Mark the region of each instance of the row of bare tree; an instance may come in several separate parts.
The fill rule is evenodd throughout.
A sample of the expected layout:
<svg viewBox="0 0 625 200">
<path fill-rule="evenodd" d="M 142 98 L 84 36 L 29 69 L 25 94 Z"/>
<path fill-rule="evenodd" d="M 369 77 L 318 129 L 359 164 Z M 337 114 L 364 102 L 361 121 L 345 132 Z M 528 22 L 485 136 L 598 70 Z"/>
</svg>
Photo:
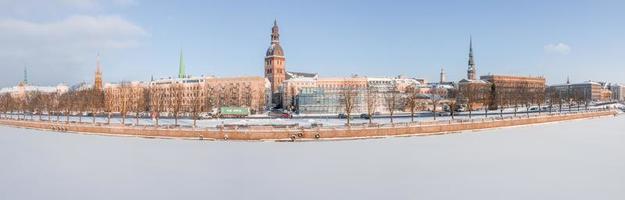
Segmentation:
<svg viewBox="0 0 625 200">
<path fill-rule="evenodd" d="M 555 111 L 554 104 L 559 106 L 558 112 L 562 112 L 562 105 L 568 105 L 570 110 L 572 104 L 577 104 L 578 109 L 583 103 L 588 108 L 590 100 L 584 90 L 572 90 L 564 92 L 553 89 L 546 89 L 543 87 L 536 87 L 528 84 L 522 83 L 507 87 L 502 87 L 498 88 L 496 84 L 468 84 L 457 87 L 449 88 L 437 87 L 431 88 L 427 94 L 423 94 L 417 87 L 409 86 L 403 92 L 395 88 L 380 90 L 374 87 L 370 87 L 362 88 L 348 82 L 343 84 L 340 94 L 341 105 L 347 117 L 347 125 L 350 125 L 350 117 L 356 109 L 356 97 L 362 93 L 364 97 L 364 106 L 370 123 L 372 123 L 372 117 L 380 104 L 382 104 L 389 116 L 392 124 L 395 111 L 404 110 L 410 112 L 412 122 L 417 111 L 425 110 L 430 106 L 435 121 L 438 114 L 438 109 L 444 105 L 448 108 L 449 114 L 453 120 L 457 108 L 464 106 L 469 113 L 469 118 L 472 118 L 472 111 L 483 108 L 487 118 L 490 110 L 500 110 L 499 115 L 503 118 L 503 110 L 507 108 L 514 108 L 514 114 L 516 117 L 519 107 L 525 107 L 528 117 L 532 106 L 537 106 L 539 115 L 541 114 L 544 105 L 548 105 L 549 112 Z"/>
<path fill-rule="evenodd" d="M 82 124 L 82 118 L 86 114 L 92 117 L 92 123 L 96 124 L 96 117 L 106 115 L 108 124 L 110 124 L 113 113 L 118 113 L 121 118 L 121 124 L 126 124 L 127 116 L 135 116 L 135 125 L 138 125 L 142 116 L 149 115 L 155 120 L 155 125 L 159 126 L 160 113 L 170 112 L 175 120 L 175 126 L 177 126 L 180 115 L 184 113 L 192 117 L 194 128 L 202 112 L 212 112 L 214 99 L 212 88 L 198 88 L 191 90 L 185 90 L 180 83 L 165 87 L 135 87 L 128 83 L 123 83 L 116 87 L 102 91 L 93 89 L 83 90 L 73 90 L 61 94 L 55 93 L 29 92 L 23 95 L 15 97 L 8 93 L 0 96 L 0 109 L 3 118 L 9 118 L 26 119 L 28 115 L 32 121 L 37 114 L 42 121 L 42 116 L 47 115 L 47 120 L 53 121 L 52 116 L 56 116 L 56 122 L 60 122 L 61 116 L 65 116 L 65 122 L 70 123 L 70 116 L 78 116 L 78 122 Z"/>
</svg>

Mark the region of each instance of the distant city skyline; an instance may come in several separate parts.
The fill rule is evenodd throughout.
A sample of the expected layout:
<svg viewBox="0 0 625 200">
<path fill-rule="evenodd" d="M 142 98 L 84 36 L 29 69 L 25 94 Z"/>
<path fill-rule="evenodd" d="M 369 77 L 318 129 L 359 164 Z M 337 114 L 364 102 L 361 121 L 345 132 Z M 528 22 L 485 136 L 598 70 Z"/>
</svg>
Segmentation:
<svg viewBox="0 0 625 200">
<path fill-rule="evenodd" d="M 64 81 L 70 85 L 81 82 L 93 84 L 98 52 L 104 83 L 180 76 L 180 65 L 187 75 L 244 76 L 264 76 L 263 60 L 274 20 L 280 24 L 280 34 L 288 71 L 315 72 L 324 77 L 336 77 L 353 75 L 394 77 L 401 74 L 409 77 L 424 78 L 430 82 L 438 82 L 440 72 L 443 67 L 449 81 L 457 81 L 466 77 L 469 41 L 472 35 L 477 76 L 495 74 L 545 76 L 549 84 L 564 83 L 569 76 L 573 83 L 588 80 L 624 83 L 625 65 L 620 59 L 625 51 L 625 14 L 619 9 L 625 7 L 625 2 L 617 1 L 571 2 L 567 1 L 479 2 L 455 2 L 451 3 L 399 1 L 390 4 L 383 1 L 345 1 L 328 3 L 323 1 L 308 2 L 262 1 L 221 2 L 187 1 L 172 3 L 129 0 L 26 1 L 0 0 L 0 62 L 0 87 L 14 86 L 23 79 L 23 72 L 27 66 L 29 83 L 41 85 L 55 85 Z M 184 50 L 184 63 L 180 60 Z"/>
</svg>

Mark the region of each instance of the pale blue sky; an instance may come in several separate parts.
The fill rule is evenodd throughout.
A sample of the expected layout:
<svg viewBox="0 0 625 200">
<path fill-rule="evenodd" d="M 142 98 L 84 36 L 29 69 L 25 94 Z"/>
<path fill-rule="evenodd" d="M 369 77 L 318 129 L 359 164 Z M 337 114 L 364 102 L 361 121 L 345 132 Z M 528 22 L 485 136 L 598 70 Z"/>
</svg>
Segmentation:
<svg viewBox="0 0 625 200">
<path fill-rule="evenodd" d="M 152 74 L 157 78 L 177 75 L 179 48 L 184 49 L 188 73 L 194 75 L 208 74 L 217 76 L 262 75 L 264 53 L 269 44 L 269 35 L 273 20 L 277 18 L 281 31 L 281 41 L 287 57 L 287 71 L 317 72 L 322 76 L 346 76 L 353 74 L 372 76 L 395 76 L 399 74 L 436 81 L 441 67 L 445 67 L 450 80 L 459 80 L 466 75 L 469 34 L 473 36 L 475 55 L 479 74 L 544 75 L 550 83 L 561 83 L 570 75 L 572 81 L 594 80 L 625 83 L 625 65 L 622 60 L 625 54 L 625 2 L 621 1 L 354 1 L 166 1 L 116 0 L 54 0 L 42 2 L 33 0 L 0 0 L 0 40 L 4 45 L 0 49 L 0 86 L 13 85 L 21 80 L 23 65 L 29 65 L 30 81 L 38 84 L 75 83 L 82 81 L 92 82 L 96 54 L 101 51 L 105 82 L 114 82 L 125 80 L 148 80 Z"/>
</svg>

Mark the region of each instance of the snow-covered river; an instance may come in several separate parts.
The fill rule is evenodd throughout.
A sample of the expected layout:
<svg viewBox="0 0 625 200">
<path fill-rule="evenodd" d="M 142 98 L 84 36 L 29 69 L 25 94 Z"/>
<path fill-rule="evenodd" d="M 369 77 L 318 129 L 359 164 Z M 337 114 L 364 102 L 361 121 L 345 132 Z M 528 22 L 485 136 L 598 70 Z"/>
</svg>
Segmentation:
<svg viewBox="0 0 625 200">
<path fill-rule="evenodd" d="M 0 199 L 625 199 L 625 116 L 621 116 L 473 132 L 427 137 L 405 137 L 363 140 L 291 143 L 178 140 L 115 137 L 48 132 L 0 126 Z"/>
</svg>

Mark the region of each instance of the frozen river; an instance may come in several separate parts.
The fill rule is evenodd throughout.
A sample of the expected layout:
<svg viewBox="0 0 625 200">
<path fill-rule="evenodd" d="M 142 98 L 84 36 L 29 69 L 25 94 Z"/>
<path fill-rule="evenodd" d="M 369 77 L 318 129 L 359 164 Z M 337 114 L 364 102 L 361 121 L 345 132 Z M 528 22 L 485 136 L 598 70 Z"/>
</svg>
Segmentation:
<svg viewBox="0 0 625 200">
<path fill-rule="evenodd" d="M 362 140 L 298 143 L 210 141 L 151 139 L 128 137 L 113 137 L 50 132 L 4 127 L 0 127 L 0 199 L 625 199 L 625 116 L 612 117 L 446 135 L 426 137 L 408 137 Z"/>
</svg>

